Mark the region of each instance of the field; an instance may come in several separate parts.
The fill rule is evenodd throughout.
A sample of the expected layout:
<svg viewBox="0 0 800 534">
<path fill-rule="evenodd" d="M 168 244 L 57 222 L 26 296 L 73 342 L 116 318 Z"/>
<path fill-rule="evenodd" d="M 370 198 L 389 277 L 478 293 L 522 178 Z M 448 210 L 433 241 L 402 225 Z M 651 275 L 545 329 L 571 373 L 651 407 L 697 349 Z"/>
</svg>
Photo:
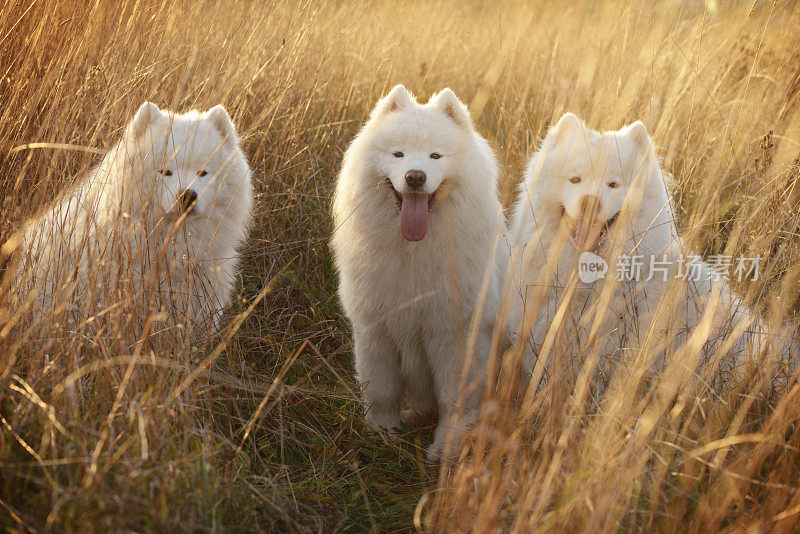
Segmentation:
<svg viewBox="0 0 800 534">
<path fill-rule="evenodd" d="M 587 373 L 560 390 L 552 386 L 531 402 L 520 402 L 509 375 L 486 395 L 491 405 L 460 462 L 438 467 L 423 459 L 433 431 L 432 421 L 409 427 L 397 441 L 366 429 L 353 371 L 350 331 L 336 299 L 336 276 L 330 256 L 330 196 L 343 152 L 379 97 L 401 82 L 422 100 L 448 86 L 468 105 L 477 128 L 488 138 L 502 165 L 502 204 L 510 206 L 527 156 L 559 116 L 571 110 L 599 130 L 615 129 L 640 118 L 646 125 L 674 182 L 673 199 L 686 242 L 698 253 L 765 257 L 760 278 L 734 285 L 770 324 L 794 326 L 800 288 L 800 189 L 800 10 L 795 3 L 672 1 L 477 2 L 293 1 L 275 3 L 129 0 L 92 2 L 11 0 L 0 6 L 0 243 L 79 179 L 117 139 L 139 105 L 147 100 L 178 112 L 224 104 L 238 127 L 255 176 L 256 212 L 233 305 L 222 331 L 204 345 L 123 343 L 113 336 L 91 337 L 81 328 L 43 341 L 13 303 L 13 276 L 0 285 L 0 529 L 17 532 L 158 531 L 533 531 L 792 531 L 800 525 L 800 391 L 791 380 L 771 378 L 717 393 L 679 373 L 650 384 L 641 377 L 601 410 L 586 401 Z M 110 325 L 131 334 L 129 324 Z"/>
</svg>

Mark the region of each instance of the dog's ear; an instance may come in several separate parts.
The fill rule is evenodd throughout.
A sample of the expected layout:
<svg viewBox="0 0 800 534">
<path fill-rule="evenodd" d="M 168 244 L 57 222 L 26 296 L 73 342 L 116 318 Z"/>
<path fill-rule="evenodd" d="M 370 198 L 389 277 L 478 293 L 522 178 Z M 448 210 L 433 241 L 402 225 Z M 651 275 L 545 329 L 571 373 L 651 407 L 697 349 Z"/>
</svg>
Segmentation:
<svg viewBox="0 0 800 534">
<path fill-rule="evenodd" d="M 225 142 L 233 146 L 238 146 L 239 140 L 235 127 L 223 105 L 216 105 L 207 111 L 205 115 L 205 119 L 211 122 L 223 138 Z"/>
<path fill-rule="evenodd" d="M 158 118 L 162 116 L 161 110 L 154 104 L 150 102 L 144 102 L 139 108 L 130 123 L 126 128 L 126 137 L 131 138 L 137 138 L 144 134 L 148 127 Z"/>
<path fill-rule="evenodd" d="M 390 113 L 400 111 L 410 106 L 414 103 L 414 98 L 402 84 L 398 84 L 383 98 L 377 103 L 371 114 L 371 119 L 375 119 Z"/>
<path fill-rule="evenodd" d="M 580 118 L 572 113 L 565 113 L 559 120 L 549 131 L 546 138 L 555 140 L 557 141 L 565 138 L 569 135 L 584 131 L 584 125 Z"/>
<path fill-rule="evenodd" d="M 454 121 L 460 126 L 464 128 L 472 129 L 472 123 L 470 115 L 467 108 L 457 97 L 450 88 L 446 88 L 431 97 L 428 104 L 439 110 Z"/>
<path fill-rule="evenodd" d="M 644 150 L 649 151 L 652 146 L 652 142 L 645 126 L 641 121 L 637 121 L 619 130 L 619 135 L 621 135 L 628 138 L 638 150 Z"/>
</svg>

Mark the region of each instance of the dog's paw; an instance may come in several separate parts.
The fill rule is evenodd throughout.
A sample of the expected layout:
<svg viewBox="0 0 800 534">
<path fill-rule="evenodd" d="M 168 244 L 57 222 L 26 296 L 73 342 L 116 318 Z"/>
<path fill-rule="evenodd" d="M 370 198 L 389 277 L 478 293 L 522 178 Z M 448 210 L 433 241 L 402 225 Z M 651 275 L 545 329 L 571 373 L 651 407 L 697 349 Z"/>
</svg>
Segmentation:
<svg viewBox="0 0 800 534">
<path fill-rule="evenodd" d="M 399 411 L 396 413 L 378 411 L 373 408 L 368 411 L 365 417 L 366 422 L 368 426 L 377 431 L 382 429 L 392 434 L 396 434 L 401 425 L 401 417 Z"/>
<path fill-rule="evenodd" d="M 426 457 L 429 462 L 434 464 L 439 463 L 443 460 L 444 454 L 444 450 L 443 443 L 439 443 L 438 441 L 434 441 L 426 450 Z"/>
<path fill-rule="evenodd" d="M 435 432 L 434 440 L 427 450 L 427 457 L 430 462 L 444 462 L 453 460 L 459 457 L 463 448 L 468 441 L 468 430 L 475 422 L 477 418 L 477 411 L 470 411 L 463 417 L 459 419 L 448 419 L 446 423 L 440 419 Z"/>
<path fill-rule="evenodd" d="M 414 409 L 406 409 L 401 411 L 401 416 L 403 424 L 408 427 L 416 427 L 434 424 L 437 422 L 437 414 L 434 412 L 421 412 Z"/>
</svg>

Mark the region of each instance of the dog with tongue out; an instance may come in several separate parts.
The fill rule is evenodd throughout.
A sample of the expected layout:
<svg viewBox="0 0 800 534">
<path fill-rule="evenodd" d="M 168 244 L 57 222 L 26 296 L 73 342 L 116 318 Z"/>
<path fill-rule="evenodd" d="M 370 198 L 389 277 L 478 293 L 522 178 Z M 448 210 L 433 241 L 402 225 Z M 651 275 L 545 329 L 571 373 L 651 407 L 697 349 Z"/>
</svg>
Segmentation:
<svg viewBox="0 0 800 534">
<path fill-rule="evenodd" d="M 495 317 L 507 261 L 500 252 L 499 241 L 506 228 L 497 192 L 498 166 L 489 144 L 475 129 L 466 106 L 447 88 L 434 95 L 422 105 L 400 84 L 378 102 L 364 126 L 346 151 L 333 198 L 334 231 L 331 244 L 339 279 L 339 298 L 353 329 L 356 372 L 363 391 L 367 423 L 376 428 L 395 429 L 401 425 L 401 405 L 421 414 L 438 414 L 438 426 L 427 456 L 432 462 L 458 453 L 463 434 L 475 419 L 485 379 Z"/>
</svg>

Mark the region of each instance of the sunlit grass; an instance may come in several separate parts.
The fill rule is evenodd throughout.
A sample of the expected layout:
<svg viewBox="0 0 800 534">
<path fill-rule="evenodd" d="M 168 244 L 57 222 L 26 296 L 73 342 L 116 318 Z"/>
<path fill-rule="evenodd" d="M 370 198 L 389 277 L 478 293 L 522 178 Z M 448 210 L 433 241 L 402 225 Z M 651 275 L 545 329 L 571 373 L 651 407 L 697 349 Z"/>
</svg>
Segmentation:
<svg viewBox="0 0 800 534">
<path fill-rule="evenodd" d="M 792 321 L 798 293 L 797 159 L 800 154 L 800 13 L 794 4 L 738 3 L 710 14 L 703 2 L 518 3 L 501 6 L 468 2 L 395 3 L 101 2 L 88 5 L 60 2 L 7 2 L 0 9 L 0 243 L 80 178 L 116 140 L 141 101 L 180 111 L 223 103 L 237 124 L 255 176 L 256 214 L 232 308 L 221 332 L 202 348 L 184 341 L 148 349 L 70 333 L 43 343 L 38 326 L 14 320 L 19 300 L 9 276 L 0 295 L 0 526 L 24 530 L 362 530 L 411 528 L 417 509 L 420 526 L 469 529 L 706 530 L 720 528 L 792 529 L 798 520 L 798 390 L 786 387 L 771 397 L 677 395 L 667 404 L 651 404 L 647 394 L 627 394 L 612 416 L 570 399 L 571 388 L 545 396 L 527 413 L 506 384 L 491 394 L 495 407 L 473 437 L 473 455 L 441 472 L 423 460 L 432 428 L 411 428 L 396 443 L 368 433 L 357 399 L 347 327 L 335 298 L 336 280 L 329 254 L 329 198 L 342 153 L 378 97 L 401 82 L 422 99 L 448 85 L 469 105 L 477 127 L 490 141 L 502 164 L 501 200 L 509 207 L 526 158 L 551 123 L 569 110 L 597 129 L 614 129 L 639 118 L 645 122 L 674 181 L 679 226 L 694 251 L 768 257 L 762 279 L 735 287 L 774 325 Z M 639 439 L 629 431 L 645 412 L 654 416 L 654 430 Z M 109 321 L 110 331 L 134 335 L 130 325 Z M 16 148 L 33 142 L 72 146 L 68 148 Z M 204 366 L 183 391 L 175 389 L 195 370 Z M 273 278 L 276 284 L 248 311 Z"/>
</svg>

